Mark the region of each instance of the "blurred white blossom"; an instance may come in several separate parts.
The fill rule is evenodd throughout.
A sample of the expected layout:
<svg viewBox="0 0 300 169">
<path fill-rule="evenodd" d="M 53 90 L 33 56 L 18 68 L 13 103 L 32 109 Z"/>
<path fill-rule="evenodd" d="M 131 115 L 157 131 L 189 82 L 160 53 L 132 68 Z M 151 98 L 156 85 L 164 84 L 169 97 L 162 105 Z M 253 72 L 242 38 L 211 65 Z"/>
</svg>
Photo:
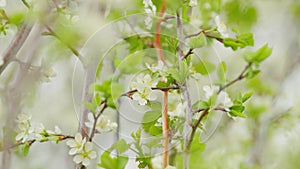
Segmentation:
<svg viewBox="0 0 300 169">
<path fill-rule="evenodd" d="M 6 0 L 0 0 L 0 7 L 5 7 L 7 3 Z"/>
<path fill-rule="evenodd" d="M 223 91 L 221 91 L 217 96 L 217 98 L 216 105 L 220 105 L 225 108 L 225 110 L 229 111 L 229 109 L 227 109 L 233 105 L 232 101 L 229 96 L 227 92 Z M 219 92 L 219 87 L 217 86 L 207 86 L 207 85 L 203 87 L 204 92 L 205 90 L 205 95 L 206 99 L 208 99 L 212 96 L 216 94 L 217 94 L 218 90 Z"/>
<path fill-rule="evenodd" d="M 194 7 L 198 5 L 197 0 L 190 0 L 189 5 L 189 6 Z"/>
<path fill-rule="evenodd" d="M 152 15 L 153 17 L 156 13 L 156 7 L 152 2 L 151 0 L 143 0 L 144 8 L 144 10 L 147 15 L 146 19 L 145 20 L 145 24 L 147 29 L 151 29 L 153 21 L 152 20 Z"/>
<path fill-rule="evenodd" d="M 103 115 L 102 115 L 98 118 L 96 126 L 96 131 L 100 133 L 103 133 L 111 131 L 115 129 L 116 127 L 117 129 L 117 123 L 113 122 L 111 122 L 109 118 L 107 116 Z M 86 126 L 92 129 L 95 121 L 94 117 L 92 113 L 89 113 L 88 116 L 89 121 L 85 123 Z"/>
<path fill-rule="evenodd" d="M 76 156 L 74 156 L 73 161 L 77 164 L 81 163 L 85 166 L 88 166 L 90 164 L 90 160 L 96 158 L 97 155 L 95 151 L 93 151 L 92 147 L 92 143 L 90 142 L 86 142 L 82 150 L 78 152 Z"/>
<path fill-rule="evenodd" d="M 218 14 L 215 18 L 215 22 L 217 26 L 217 29 L 222 36 L 226 38 L 229 37 L 227 30 L 227 28 L 223 21 L 221 21 L 220 17 Z"/>
<path fill-rule="evenodd" d="M 20 141 L 24 143 L 25 142 L 29 140 L 34 139 L 34 129 L 31 125 L 30 118 L 31 120 L 31 116 L 29 114 L 25 113 L 20 113 L 17 118 L 18 126 L 18 133 L 16 137 L 16 141 Z"/>
<path fill-rule="evenodd" d="M 181 117 L 185 117 L 185 109 L 187 105 L 187 102 L 182 103 L 181 101 L 180 103 L 178 103 L 177 102 L 176 107 L 175 109 L 168 112 L 168 114 L 172 117 L 176 117 L 174 116 Z"/>
<path fill-rule="evenodd" d="M 78 132 L 75 136 L 75 138 L 68 141 L 66 144 L 71 148 L 69 152 L 69 155 L 73 155 L 78 153 L 82 151 L 83 148 L 85 143 L 86 143 L 86 138 L 82 138 L 82 135 L 79 133 Z"/>
<path fill-rule="evenodd" d="M 156 156 L 152 158 L 151 161 L 153 169 L 176 169 L 176 167 L 169 165 L 165 168 L 163 166 L 163 160 L 162 156 Z"/>
</svg>

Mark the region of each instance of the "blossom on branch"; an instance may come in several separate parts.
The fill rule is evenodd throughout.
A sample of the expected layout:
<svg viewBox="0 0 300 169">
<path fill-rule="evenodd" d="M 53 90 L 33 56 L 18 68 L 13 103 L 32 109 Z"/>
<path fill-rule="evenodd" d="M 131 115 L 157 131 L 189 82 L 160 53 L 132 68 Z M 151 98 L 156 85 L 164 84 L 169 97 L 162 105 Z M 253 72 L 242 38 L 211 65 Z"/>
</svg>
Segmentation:
<svg viewBox="0 0 300 169">
<path fill-rule="evenodd" d="M 215 17 L 215 24 L 216 22 L 218 32 L 224 37 L 226 38 L 229 37 L 227 30 L 227 28 L 223 21 L 222 22 L 219 15 Z"/>
<path fill-rule="evenodd" d="M 66 144 L 71 148 L 69 152 L 69 155 L 73 155 L 78 153 L 82 151 L 83 148 L 85 143 L 86 143 L 86 138 L 82 138 L 82 135 L 79 133 L 78 132 L 75 136 L 75 138 L 68 141 Z"/>
<path fill-rule="evenodd" d="M 109 132 L 115 129 L 116 127 L 117 129 L 117 123 L 113 122 L 111 122 L 111 121 L 107 116 L 103 115 L 101 115 L 97 120 L 97 122 L 95 128 L 98 133 L 102 133 Z M 91 113 L 89 113 L 88 116 L 89 121 L 84 124 L 91 129 L 93 129 L 93 128 L 95 121 L 94 115 Z"/>
<path fill-rule="evenodd" d="M 136 81 L 132 83 L 131 88 L 132 89 L 136 89 L 137 91 L 132 96 L 133 100 L 137 100 L 140 105 L 146 105 L 148 101 L 148 100 L 152 101 L 156 99 L 156 96 L 153 90 L 152 91 L 152 87 L 156 87 L 157 82 L 152 80 L 150 76 L 151 75 L 145 74 L 147 75 L 139 75 L 136 79 Z"/>
<path fill-rule="evenodd" d="M 96 158 L 97 155 L 95 151 L 93 151 L 92 147 L 92 143 L 90 142 L 86 142 L 82 150 L 78 152 L 76 156 L 74 156 L 73 161 L 77 164 L 81 163 L 85 166 L 88 166 L 90 164 L 90 160 Z"/>
</svg>

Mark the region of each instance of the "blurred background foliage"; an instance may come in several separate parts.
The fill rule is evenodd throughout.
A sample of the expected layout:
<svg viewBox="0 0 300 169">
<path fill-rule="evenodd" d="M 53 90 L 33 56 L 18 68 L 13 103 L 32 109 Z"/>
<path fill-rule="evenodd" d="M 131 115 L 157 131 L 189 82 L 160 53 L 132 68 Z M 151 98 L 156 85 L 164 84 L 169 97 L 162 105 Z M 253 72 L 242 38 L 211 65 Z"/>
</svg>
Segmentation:
<svg viewBox="0 0 300 169">
<path fill-rule="evenodd" d="M 299 105 L 300 101 L 300 67 L 300 0 L 222 0 L 198 0 L 198 6 L 191 9 L 184 5 L 184 1 L 179 1 L 175 3 L 169 2 L 167 8 L 167 14 L 175 15 L 175 9 L 182 5 L 184 14 L 184 21 L 192 26 L 185 28 L 186 33 L 194 33 L 201 29 L 211 27 L 215 16 L 219 14 L 229 30 L 238 33 L 253 32 L 255 40 L 254 48 L 257 48 L 266 42 L 273 48 L 273 54 L 261 65 L 262 71 L 258 76 L 246 83 L 240 83 L 228 90 L 229 93 L 241 90 L 252 90 L 256 91 L 251 100 L 247 103 L 246 110 L 247 118 L 233 120 L 223 115 L 215 130 L 208 140 L 204 138 L 205 144 L 194 142 L 193 155 L 190 168 L 205 169 L 265 169 L 300 168 L 299 158 L 300 154 L 300 109 Z M 41 122 L 48 128 L 58 125 L 65 133 L 76 133 L 78 121 L 76 112 L 79 112 L 83 73 L 82 67 L 77 61 L 77 57 L 66 46 L 80 50 L 88 39 L 99 29 L 114 23 L 113 31 L 117 32 L 119 38 L 124 38 L 124 42 L 117 45 L 107 53 L 104 63 L 103 71 L 98 80 L 103 81 L 113 75 L 116 66 L 130 53 L 147 48 L 148 42 L 153 40 L 153 36 L 129 36 L 135 32 L 144 32 L 145 26 L 142 18 L 126 17 L 138 13 L 143 13 L 143 1 L 129 0 L 99 0 L 85 1 L 77 0 L 49 1 L 31 0 L 28 4 L 34 4 L 34 8 L 29 12 L 25 5 L 19 0 L 7 0 L 7 5 L 0 8 L 0 51 L 2 55 L 24 20 L 28 22 L 37 22 L 41 25 L 48 25 L 56 34 L 43 29 L 40 41 L 30 40 L 17 56 L 20 64 L 30 61 L 31 66 L 25 79 L 19 81 L 22 89 L 21 99 L 18 103 L 19 111 L 33 113 L 33 121 Z M 12 168 L 48 169 L 61 168 L 69 168 L 73 165 L 71 158 L 67 154 L 68 149 L 64 145 L 41 144 L 33 146 L 28 156 L 24 158 L 16 153 L 12 156 Z M 196 50 L 197 54 L 203 58 L 212 62 L 218 57 L 233 67 L 228 68 L 227 78 L 236 77 L 236 73 L 243 68 L 242 51 L 233 52 L 230 48 L 223 49 L 219 43 L 212 43 L 213 49 L 205 48 Z M 20 71 L 18 64 L 14 63 L 7 67 L 0 77 L 0 119 L 2 131 L 0 135 L 3 140 L 6 128 L 8 104 L 10 98 L 8 89 L 14 90 L 11 86 L 16 79 L 15 75 Z M 100 153 L 119 137 L 129 138 L 133 127 L 140 127 L 140 124 L 133 124 L 122 117 L 119 122 L 122 127 L 118 134 L 114 133 L 105 134 L 97 137 L 97 142 Z M 135 120 L 141 120 L 143 116 L 138 111 L 121 106 L 123 113 Z M 167 35 L 176 36 L 176 31 L 174 27 L 175 20 L 168 23 L 173 24 L 173 28 L 161 30 Z M 162 43 L 178 43 L 167 36 L 162 38 Z M 157 58 L 150 49 L 147 61 L 152 62 Z M 126 168 L 135 168 L 135 160 L 131 159 Z M 139 71 L 123 65 L 125 71 Z M 121 83 L 128 86 L 126 78 L 120 78 Z M 160 10 L 159 4 L 161 0 L 153 1 Z M 168 51 L 176 51 L 175 45 Z M 166 55 L 171 61 L 173 56 Z M 115 20 L 123 20 L 116 24 Z M 138 60 L 139 64 L 145 60 Z M 155 30 L 153 25 L 150 31 Z M 126 21 L 128 26 L 124 26 Z M 209 129 L 211 124 L 207 124 Z"/>
</svg>

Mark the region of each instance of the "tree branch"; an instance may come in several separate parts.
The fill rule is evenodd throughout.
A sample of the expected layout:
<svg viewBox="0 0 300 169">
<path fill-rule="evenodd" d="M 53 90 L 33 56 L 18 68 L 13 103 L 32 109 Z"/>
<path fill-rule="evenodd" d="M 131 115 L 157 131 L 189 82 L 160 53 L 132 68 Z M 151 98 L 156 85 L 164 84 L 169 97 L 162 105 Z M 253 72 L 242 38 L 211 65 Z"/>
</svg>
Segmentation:
<svg viewBox="0 0 300 169">
<path fill-rule="evenodd" d="M 163 135 L 165 139 L 163 141 L 163 168 L 165 168 L 167 167 L 169 162 L 168 151 L 169 138 L 168 129 L 169 128 L 168 123 L 168 90 L 164 90 L 163 92 L 162 111 L 162 115 L 163 119 L 162 123 L 163 127 Z M 164 65 L 166 64 L 164 59 L 161 42 L 160 43 L 161 28 L 161 24 L 163 20 L 164 20 L 163 15 L 164 14 L 167 2 L 167 0 L 163 0 L 161 8 L 159 14 L 160 20 L 159 18 L 156 25 L 155 38 L 154 47 L 155 47 L 158 59 L 164 63 Z"/>
<path fill-rule="evenodd" d="M 27 23 L 23 23 L 19 30 L 14 39 L 6 50 L 2 57 L 3 61 L 4 62 L 2 66 L 0 66 L 0 76 L 2 73 L 9 64 L 11 62 L 15 60 L 17 54 L 23 45 L 28 36 L 31 31 L 33 26 L 32 25 Z"/>
<path fill-rule="evenodd" d="M 245 74 L 247 70 L 252 64 L 250 61 L 245 67 L 243 71 L 239 74 L 240 75 L 225 85 L 221 87 L 220 88 L 218 92 L 218 94 L 223 90 L 239 81 L 245 78 Z"/>
<path fill-rule="evenodd" d="M 89 137 L 89 141 L 92 141 L 94 137 L 96 130 L 96 128 L 97 122 L 99 118 L 103 113 L 104 111 L 107 107 L 107 100 L 104 100 L 101 105 L 103 104 L 103 106 L 99 113 L 98 113 L 96 117 L 95 114 L 93 114 L 94 118 L 94 122 L 93 127 L 91 132 L 91 136 Z"/>
</svg>

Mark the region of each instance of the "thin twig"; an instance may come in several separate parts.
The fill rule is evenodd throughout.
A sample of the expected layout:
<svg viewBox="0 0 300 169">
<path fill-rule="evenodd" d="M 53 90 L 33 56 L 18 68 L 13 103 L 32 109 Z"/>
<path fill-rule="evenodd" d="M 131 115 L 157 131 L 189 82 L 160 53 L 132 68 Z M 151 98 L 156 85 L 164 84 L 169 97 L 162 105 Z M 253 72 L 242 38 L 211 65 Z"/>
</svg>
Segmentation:
<svg viewBox="0 0 300 169">
<path fill-rule="evenodd" d="M 246 74 L 245 74 L 248 68 L 251 67 L 252 63 L 253 62 L 249 62 L 245 67 L 243 71 L 239 74 L 240 75 L 225 85 L 221 87 L 220 88 L 218 92 L 218 94 L 223 90 L 232 85 L 238 81 L 242 80 L 243 79 L 244 79 Z"/>
<path fill-rule="evenodd" d="M 182 57 L 182 60 L 186 59 L 186 58 L 192 54 L 193 54 L 193 50 L 195 49 L 191 48 L 190 48 L 188 52 Z"/>
<path fill-rule="evenodd" d="M 200 35 L 202 32 L 206 37 L 210 38 L 215 39 L 220 42 L 223 43 L 224 43 L 224 39 L 210 34 L 204 30 L 202 30 L 196 33 L 185 36 L 184 40 L 185 39 L 186 39 Z"/>
<path fill-rule="evenodd" d="M 67 48 L 69 48 L 72 53 L 79 58 L 83 58 L 79 55 L 81 54 L 73 47 L 69 44 L 62 40 L 60 36 L 54 32 L 55 31 L 46 24 L 44 24 L 46 28 L 49 32 L 44 34 L 45 35 L 50 35 L 54 37 L 64 44 Z"/>
<path fill-rule="evenodd" d="M 166 91 L 171 90 L 175 90 L 180 88 L 177 86 L 170 86 L 168 87 L 153 87 L 150 89 L 155 90 Z M 138 90 L 136 89 L 129 91 L 121 95 L 121 96 L 125 96 L 130 97 L 136 92 L 138 92 Z"/>
<path fill-rule="evenodd" d="M 93 127 L 91 132 L 91 136 L 89 137 L 89 141 L 92 141 L 96 131 L 96 128 L 97 122 L 99 118 L 103 113 L 104 111 L 107 107 L 107 100 L 105 100 L 102 102 L 103 106 L 99 113 L 98 113 L 96 117 L 93 113 L 94 117 L 94 122 Z"/>
<path fill-rule="evenodd" d="M 11 62 L 16 59 L 16 56 L 19 51 L 23 45 L 28 36 L 31 31 L 33 26 L 32 25 L 27 23 L 23 23 L 23 24 L 20 28 L 14 39 L 9 46 L 6 51 L 3 55 L 2 57 L 3 61 L 4 62 L 2 66 L 0 66 L 0 76 L 2 73 L 9 64 Z"/>
</svg>

